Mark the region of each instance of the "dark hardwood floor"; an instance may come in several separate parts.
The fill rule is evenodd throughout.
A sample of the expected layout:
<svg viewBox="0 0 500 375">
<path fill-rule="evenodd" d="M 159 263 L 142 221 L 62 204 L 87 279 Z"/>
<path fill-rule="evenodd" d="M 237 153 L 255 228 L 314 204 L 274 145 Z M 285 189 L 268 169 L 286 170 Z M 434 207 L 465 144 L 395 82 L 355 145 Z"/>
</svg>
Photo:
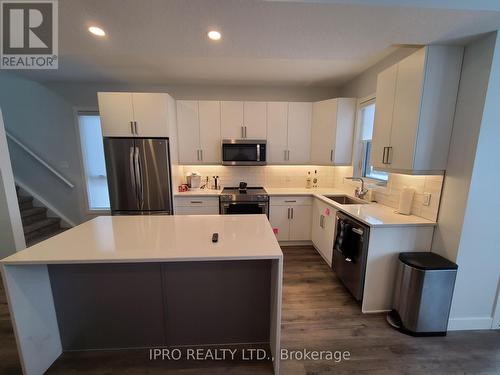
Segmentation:
<svg viewBox="0 0 500 375">
<path fill-rule="evenodd" d="M 362 314 L 360 308 L 346 291 L 313 248 L 309 247 L 284 247 L 285 263 L 283 299 L 282 347 L 291 350 L 349 351 L 351 359 L 338 362 L 331 360 L 306 361 L 290 360 L 281 362 L 282 374 L 364 374 L 500 374 L 500 331 L 483 331 L 451 332 L 445 337 L 415 338 L 404 335 L 390 328 L 385 321 L 384 314 Z M 168 373 L 191 374 L 272 374 L 272 368 L 269 362 L 229 362 L 211 361 L 197 362 L 149 361 L 147 350 L 64 353 L 49 370 L 49 374 L 153 374 Z M 3 288 L 0 293 L 0 374 L 17 374 L 21 373 Z"/>
</svg>

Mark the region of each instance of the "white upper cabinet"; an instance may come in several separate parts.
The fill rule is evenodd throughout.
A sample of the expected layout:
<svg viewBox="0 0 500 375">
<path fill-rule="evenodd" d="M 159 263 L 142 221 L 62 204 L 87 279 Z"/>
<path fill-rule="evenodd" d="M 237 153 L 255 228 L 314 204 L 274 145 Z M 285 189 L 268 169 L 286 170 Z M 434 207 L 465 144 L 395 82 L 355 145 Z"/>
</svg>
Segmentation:
<svg viewBox="0 0 500 375">
<path fill-rule="evenodd" d="M 244 129 L 244 138 L 250 139 L 261 140 L 266 140 L 267 136 L 267 102 L 256 102 L 252 101 L 250 102 L 244 102 L 244 117 L 243 121 Z"/>
<path fill-rule="evenodd" d="M 168 137 L 168 112 L 167 95 L 159 93 L 132 93 L 132 100 L 136 133 L 137 136 L 144 137 Z"/>
<path fill-rule="evenodd" d="M 267 150 L 267 162 L 271 164 L 276 164 L 285 163 L 287 159 L 288 141 L 288 102 L 268 102 L 268 111 Z"/>
<path fill-rule="evenodd" d="M 312 121 L 312 103 L 304 102 L 290 102 L 288 108 L 288 149 L 287 162 L 293 164 L 306 164 L 310 162 L 311 131 Z"/>
<path fill-rule="evenodd" d="M 223 139 L 240 139 L 244 138 L 243 111 L 243 102 L 239 101 L 221 101 L 221 135 Z"/>
<path fill-rule="evenodd" d="M 352 161 L 352 152 L 356 104 L 356 99 L 352 98 L 338 98 L 317 102 L 313 104 L 311 140 L 311 162 L 315 164 L 324 165 L 350 165 Z"/>
<path fill-rule="evenodd" d="M 375 125 L 373 129 L 371 155 L 372 155 L 371 162 L 376 169 L 380 169 L 384 168 L 384 160 L 386 148 L 390 143 L 391 135 L 391 128 L 394 104 L 398 66 L 394 65 L 380 73 L 377 78 L 376 100 Z"/>
<path fill-rule="evenodd" d="M 117 93 L 110 93 L 98 92 L 98 101 L 101 124 L 103 136 L 107 136 L 111 137 L 116 136 L 135 136 L 133 121 L 134 116 L 133 112 L 132 97 L 131 93 L 115 92 Z"/>
<path fill-rule="evenodd" d="M 267 148 L 268 156 L 268 163 L 273 164 L 305 164 L 309 163 L 310 157 L 310 141 L 311 131 L 312 103 L 302 102 L 268 102 L 267 136 L 268 144 Z"/>
<path fill-rule="evenodd" d="M 177 121 L 179 144 L 179 162 L 183 164 L 197 164 L 204 163 L 215 164 L 221 162 L 220 107 L 220 102 L 216 101 L 205 101 L 177 100 Z"/>
<path fill-rule="evenodd" d="M 221 101 L 221 134 L 223 139 L 254 139 L 265 140 L 267 136 L 267 102 L 253 102 L 231 101 Z"/>
<path fill-rule="evenodd" d="M 200 138 L 201 160 L 204 163 L 221 163 L 221 116 L 220 101 L 199 101 Z"/>
<path fill-rule="evenodd" d="M 200 162 L 200 138 L 198 112 L 198 101 L 190 100 L 179 100 L 176 102 L 177 108 L 177 121 L 179 149 L 179 162 L 187 164 L 195 164 Z"/>
<path fill-rule="evenodd" d="M 422 48 L 393 66 L 380 73 L 377 80 L 376 109 L 373 138 L 372 163 L 377 169 L 401 173 L 422 174 L 443 173 L 446 167 L 449 143 L 451 135 L 463 53 L 463 48 L 455 46 L 440 46 L 436 45 Z"/>
<path fill-rule="evenodd" d="M 145 137 L 169 137 L 168 94 L 156 93 L 134 93 L 112 92 L 99 92 L 98 97 L 99 109 L 102 127 L 103 136 L 121 136 L 132 137 L 136 136 Z"/>
</svg>

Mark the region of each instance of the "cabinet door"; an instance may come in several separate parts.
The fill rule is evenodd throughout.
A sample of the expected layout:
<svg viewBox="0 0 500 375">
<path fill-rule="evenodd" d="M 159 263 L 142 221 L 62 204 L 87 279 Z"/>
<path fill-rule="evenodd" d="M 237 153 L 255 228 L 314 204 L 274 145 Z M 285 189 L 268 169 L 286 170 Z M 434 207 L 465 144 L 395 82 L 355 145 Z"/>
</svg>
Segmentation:
<svg viewBox="0 0 500 375">
<path fill-rule="evenodd" d="M 354 138 L 354 131 L 356 108 L 356 99 L 352 98 L 339 98 L 337 101 L 337 111 L 335 127 L 335 140 L 333 156 L 333 163 L 336 165 L 352 165 L 352 150 Z"/>
<path fill-rule="evenodd" d="M 120 93 L 98 92 L 98 99 L 99 111 L 102 127 L 102 132 L 105 137 L 121 136 L 128 137 L 134 136 L 131 124 L 134 118 L 133 114 L 132 97 L 131 93 Z"/>
<path fill-rule="evenodd" d="M 280 241 L 284 241 L 289 240 L 290 225 L 289 212 L 290 207 L 286 206 L 270 206 L 269 220 L 273 229 L 278 229 L 277 238 Z"/>
<path fill-rule="evenodd" d="M 322 249 L 321 249 L 323 256 L 329 265 L 332 263 L 333 249 L 336 227 L 336 214 L 337 210 L 329 206 L 324 207 L 329 211 L 329 215 L 325 215 L 325 211 L 323 209 L 323 213 L 325 216 L 324 223 L 322 245 Z"/>
<path fill-rule="evenodd" d="M 287 141 L 288 103 L 284 102 L 269 102 L 267 116 L 268 120 L 267 141 L 267 162 L 273 164 L 278 164 L 287 162 Z"/>
<path fill-rule="evenodd" d="M 322 165 L 329 165 L 333 164 L 334 127 L 336 122 L 336 115 L 337 109 L 336 100 L 329 100 L 325 101 L 317 102 L 313 104 L 312 130 L 311 135 L 311 162 Z"/>
<path fill-rule="evenodd" d="M 169 137 L 168 126 L 168 110 L 167 97 L 165 94 L 157 93 L 132 93 L 132 97 L 134 116 L 134 120 L 136 121 L 137 135 L 143 137 Z"/>
<path fill-rule="evenodd" d="M 322 229 L 320 225 L 321 223 L 321 216 L 322 214 L 320 206 L 321 202 L 315 198 L 312 205 L 312 215 L 311 224 L 312 222 L 311 231 L 311 238 L 314 245 L 317 249 L 319 248 L 321 243 L 322 233 Z"/>
<path fill-rule="evenodd" d="M 199 150 L 200 148 L 199 125 L 198 116 L 198 102 L 190 100 L 179 100 L 177 103 L 177 116 L 178 138 L 179 148 L 178 146 L 179 158 L 179 162 L 186 164 L 194 164 L 199 162 L 200 156 Z"/>
<path fill-rule="evenodd" d="M 288 108 L 288 162 L 292 164 L 305 164 L 310 161 L 311 133 L 312 107 L 312 103 L 300 102 L 290 102 Z"/>
<path fill-rule="evenodd" d="M 251 102 L 244 102 L 244 114 L 245 138 L 249 139 L 262 140 L 267 140 L 267 102 Z"/>
<path fill-rule="evenodd" d="M 239 101 L 221 101 L 221 135 L 223 139 L 239 139 L 243 138 L 243 102 Z"/>
<path fill-rule="evenodd" d="M 290 240 L 301 241 L 311 240 L 311 230 L 312 206 L 292 206 L 291 209 L 290 232 L 289 236 Z"/>
<path fill-rule="evenodd" d="M 398 71 L 394 107 L 393 121 L 391 131 L 391 140 L 390 167 L 394 169 L 402 169 L 409 170 L 413 169 L 414 155 L 418 123 L 420 113 L 422 92 L 424 75 L 425 53 L 426 49 L 422 48 L 409 56 L 398 63 Z"/>
<path fill-rule="evenodd" d="M 180 206 L 176 206 L 174 210 L 174 214 L 177 215 L 218 215 L 219 211 L 218 207 L 214 206 L 204 206 L 196 207 Z"/>
<path fill-rule="evenodd" d="M 200 134 L 201 161 L 204 163 L 221 163 L 221 130 L 220 107 L 220 101 L 199 101 L 199 112 Z"/>
<path fill-rule="evenodd" d="M 376 101 L 375 115 L 371 151 L 371 164 L 376 168 L 388 168 L 384 161 L 384 150 L 391 145 L 391 129 L 393 121 L 393 116 L 397 77 L 398 73 L 398 67 L 397 64 L 379 73 L 377 78 Z"/>
</svg>

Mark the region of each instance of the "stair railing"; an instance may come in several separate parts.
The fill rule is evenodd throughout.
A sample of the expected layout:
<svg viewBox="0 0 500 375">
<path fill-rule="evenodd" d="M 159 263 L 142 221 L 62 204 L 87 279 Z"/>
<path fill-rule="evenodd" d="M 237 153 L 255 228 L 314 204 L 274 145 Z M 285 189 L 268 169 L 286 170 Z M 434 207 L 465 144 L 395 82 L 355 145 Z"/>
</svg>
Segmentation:
<svg viewBox="0 0 500 375">
<path fill-rule="evenodd" d="M 17 145 L 43 166 L 70 188 L 74 188 L 76 186 L 56 170 L 34 152 L 27 146 L 14 136 L 7 131 L 6 132 L 7 138 L 14 142 Z"/>
</svg>

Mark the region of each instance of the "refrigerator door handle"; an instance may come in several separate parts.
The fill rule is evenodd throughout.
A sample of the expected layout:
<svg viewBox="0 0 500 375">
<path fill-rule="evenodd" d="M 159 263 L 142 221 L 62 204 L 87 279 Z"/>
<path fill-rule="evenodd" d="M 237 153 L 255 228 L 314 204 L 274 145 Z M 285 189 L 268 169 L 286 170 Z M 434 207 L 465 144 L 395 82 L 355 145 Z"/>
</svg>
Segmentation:
<svg viewBox="0 0 500 375">
<path fill-rule="evenodd" d="M 143 188 L 142 183 L 142 174 L 139 155 L 139 148 L 135 146 L 134 162 L 136 173 L 137 196 L 139 204 L 139 208 L 142 209 L 144 198 Z"/>
<path fill-rule="evenodd" d="M 131 177 L 131 185 L 136 197 L 137 197 L 137 193 L 136 176 L 136 172 L 134 164 L 135 158 L 135 147 L 130 147 L 129 161 L 129 165 Z"/>
</svg>

